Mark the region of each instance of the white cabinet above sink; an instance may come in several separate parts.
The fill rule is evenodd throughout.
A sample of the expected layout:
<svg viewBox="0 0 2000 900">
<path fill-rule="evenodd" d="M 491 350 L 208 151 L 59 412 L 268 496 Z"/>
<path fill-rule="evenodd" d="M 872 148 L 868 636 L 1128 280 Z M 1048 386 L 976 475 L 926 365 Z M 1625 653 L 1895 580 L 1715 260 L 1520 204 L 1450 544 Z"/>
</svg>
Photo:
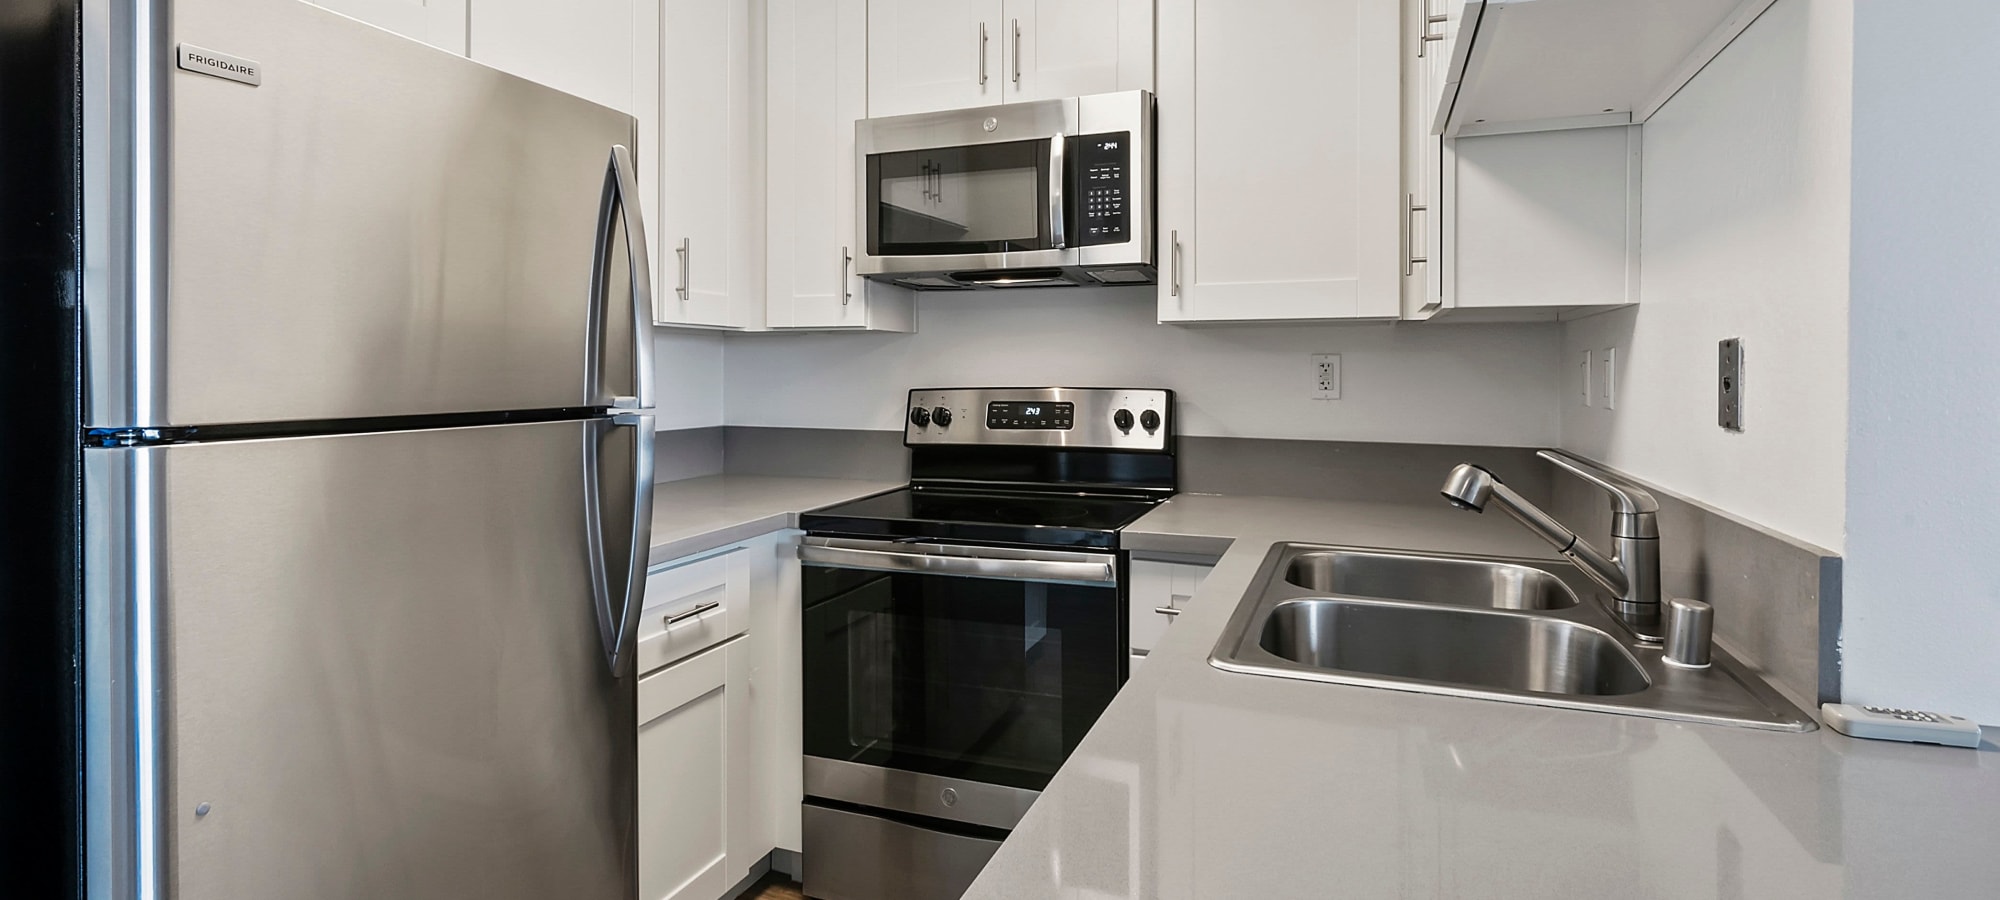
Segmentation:
<svg viewBox="0 0 2000 900">
<path fill-rule="evenodd" d="M 1432 0 L 1440 4 L 1458 4 L 1458 26 L 1449 47 L 1449 74 L 1434 117 L 1433 132 L 1449 137 L 1643 123 L 1775 0 Z"/>
</svg>

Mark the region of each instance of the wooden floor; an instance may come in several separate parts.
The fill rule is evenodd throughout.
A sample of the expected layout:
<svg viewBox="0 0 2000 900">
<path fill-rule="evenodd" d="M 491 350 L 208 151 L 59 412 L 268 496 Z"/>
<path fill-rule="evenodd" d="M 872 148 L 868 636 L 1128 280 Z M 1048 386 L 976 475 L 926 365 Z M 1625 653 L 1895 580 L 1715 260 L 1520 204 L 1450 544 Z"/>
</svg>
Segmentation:
<svg viewBox="0 0 2000 900">
<path fill-rule="evenodd" d="M 773 871 L 765 876 L 739 896 L 736 900 L 805 900 L 799 883 L 790 881 L 784 873 Z"/>
</svg>

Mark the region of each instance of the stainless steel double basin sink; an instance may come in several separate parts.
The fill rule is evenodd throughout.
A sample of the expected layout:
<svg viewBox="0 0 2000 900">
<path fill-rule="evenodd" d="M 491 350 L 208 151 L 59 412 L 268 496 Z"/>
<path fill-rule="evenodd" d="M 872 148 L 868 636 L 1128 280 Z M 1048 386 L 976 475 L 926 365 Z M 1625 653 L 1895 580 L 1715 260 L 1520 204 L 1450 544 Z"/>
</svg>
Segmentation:
<svg viewBox="0 0 2000 900">
<path fill-rule="evenodd" d="M 1276 544 L 1210 658 L 1217 668 L 1242 673 L 1783 731 L 1805 731 L 1815 727 L 1813 720 L 1717 646 L 1709 668 L 1691 669 L 1667 665 L 1657 644 L 1641 642 L 1599 604 L 1592 585 L 1562 561 L 1449 556 L 1300 544 Z"/>
</svg>

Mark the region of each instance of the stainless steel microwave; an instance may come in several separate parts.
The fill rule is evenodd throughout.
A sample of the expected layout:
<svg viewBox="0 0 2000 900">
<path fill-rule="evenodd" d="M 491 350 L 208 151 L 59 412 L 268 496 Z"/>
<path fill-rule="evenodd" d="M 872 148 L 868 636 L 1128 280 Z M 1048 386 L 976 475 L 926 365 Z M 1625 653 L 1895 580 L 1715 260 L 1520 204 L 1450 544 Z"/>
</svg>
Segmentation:
<svg viewBox="0 0 2000 900">
<path fill-rule="evenodd" d="M 859 275 L 920 290 L 957 290 L 1155 283 L 1156 276 L 1154 234 L 1154 100 L 1149 91 L 1126 92 L 864 120 L 857 122 Z"/>
</svg>

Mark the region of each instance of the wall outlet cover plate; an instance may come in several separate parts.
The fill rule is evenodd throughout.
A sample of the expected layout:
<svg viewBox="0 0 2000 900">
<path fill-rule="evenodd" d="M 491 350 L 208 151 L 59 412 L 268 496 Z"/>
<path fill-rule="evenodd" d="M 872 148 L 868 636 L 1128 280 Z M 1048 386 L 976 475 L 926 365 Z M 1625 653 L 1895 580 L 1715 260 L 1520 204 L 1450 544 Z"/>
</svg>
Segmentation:
<svg viewBox="0 0 2000 900">
<path fill-rule="evenodd" d="M 1728 431 L 1742 432 L 1743 352 L 1739 337 L 1719 341 L 1718 354 L 1718 425 Z"/>
</svg>

